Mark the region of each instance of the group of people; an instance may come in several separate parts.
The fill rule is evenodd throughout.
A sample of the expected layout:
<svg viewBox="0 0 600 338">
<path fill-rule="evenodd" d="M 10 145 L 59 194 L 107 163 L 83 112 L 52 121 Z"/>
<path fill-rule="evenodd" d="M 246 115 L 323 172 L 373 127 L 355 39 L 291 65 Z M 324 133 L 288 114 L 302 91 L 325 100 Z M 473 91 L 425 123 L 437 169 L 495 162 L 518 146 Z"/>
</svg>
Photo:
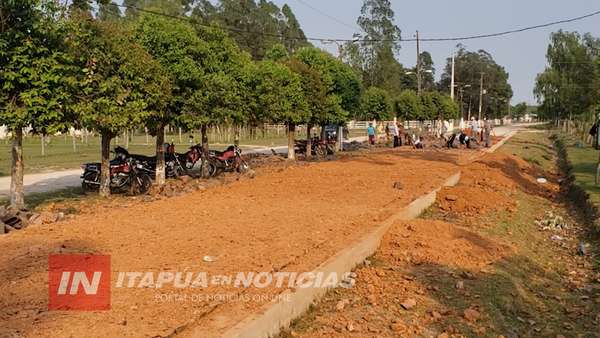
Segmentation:
<svg viewBox="0 0 600 338">
<path fill-rule="evenodd" d="M 471 129 L 469 135 L 462 132 L 458 134 L 454 133 L 451 128 L 448 120 L 442 119 L 441 136 L 446 142 L 446 144 L 450 149 L 457 136 L 459 140 L 459 148 L 470 148 L 470 141 L 474 138 L 478 144 L 479 142 L 478 137 L 482 142 L 485 135 L 485 140 L 486 146 L 488 149 L 490 144 L 489 137 L 494 127 L 492 123 L 486 118 L 484 118 L 484 124 L 482 133 L 479 130 L 479 122 L 473 117 L 471 117 L 470 125 Z M 391 131 L 393 138 L 393 148 L 401 147 L 403 142 L 403 135 L 406 144 L 412 143 L 413 148 L 418 149 L 423 149 L 425 140 L 423 136 L 421 136 L 412 140 L 410 134 L 404 132 L 404 128 L 401 122 L 397 120 Z M 374 145 L 376 141 L 376 130 L 372 123 L 369 123 L 369 125 L 366 129 L 368 138 L 370 144 Z M 385 128 L 386 135 L 389 140 L 390 136 L 390 125 L 388 121 Z"/>
<path fill-rule="evenodd" d="M 478 144 L 480 139 L 482 142 L 485 135 L 486 148 L 489 148 L 490 143 L 489 137 L 494 127 L 490 120 L 484 117 L 484 124 L 482 133 L 479 130 L 479 122 L 474 118 L 476 117 L 471 117 L 470 123 L 471 127 L 469 135 L 462 132 L 458 135 L 459 139 L 459 148 L 465 147 L 470 149 L 470 140 L 474 138 Z M 448 121 L 445 118 L 442 123 L 442 136 L 447 143 L 447 147 L 451 147 L 454 141 L 457 136 L 457 134 L 452 132 Z"/>
</svg>

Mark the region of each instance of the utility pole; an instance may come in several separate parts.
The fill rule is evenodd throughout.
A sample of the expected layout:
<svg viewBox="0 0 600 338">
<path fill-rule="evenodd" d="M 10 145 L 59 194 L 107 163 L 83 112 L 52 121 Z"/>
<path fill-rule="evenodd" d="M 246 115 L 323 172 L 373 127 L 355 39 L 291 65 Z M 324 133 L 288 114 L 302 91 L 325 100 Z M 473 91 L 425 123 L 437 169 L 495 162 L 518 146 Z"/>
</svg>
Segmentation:
<svg viewBox="0 0 600 338">
<path fill-rule="evenodd" d="M 338 58 L 342 63 L 343 59 L 344 47 L 343 45 L 338 43 L 338 48 L 339 54 Z"/>
<path fill-rule="evenodd" d="M 417 29 L 416 34 L 416 41 L 417 47 L 416 45 L 417 58 L 417 62 L 416 69 L 418 85 L 418 95 L 422 94 L 421 93 L 421 86 L 420 67 L 420 60 L 419 41 L 419 33 Z"/>
<path fill-rule="evenodd" d="M 455 55 L 453 51 L 452 58 L 452 62 L 451 87 L 451 98 L 454 102 L 455 84 Z M 461 115 L 462 117 L 462 114 Z"/>
<path fill-rule="evenodd" d="M 480 94 L 479 111 L 479 121 L 481 121 L 482 117 L 482 107 L 483 89 L 483 77 L 485 73 L 483 72 L 481 72 L 480 89 Z"/>
<path fill-rule="evenodd" d="M 464 90 L 462 87 L 458 89 L 459 93 L 459 97 L 460 113 L 461 119 L 464 115 L 463 114 L 463 104 L 462 99 L 463 101 L 463 94 Z"/>
</svg>

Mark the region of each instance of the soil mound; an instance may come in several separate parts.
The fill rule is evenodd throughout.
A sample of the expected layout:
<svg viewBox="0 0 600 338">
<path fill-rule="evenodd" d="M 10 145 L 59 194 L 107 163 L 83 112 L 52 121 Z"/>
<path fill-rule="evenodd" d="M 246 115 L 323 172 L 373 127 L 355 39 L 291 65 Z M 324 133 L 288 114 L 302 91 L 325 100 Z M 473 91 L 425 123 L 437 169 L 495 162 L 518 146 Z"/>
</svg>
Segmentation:
<svg viewBox="0 0 600 338">
<path fill-rule="evenodd" d="M 519 157 L 499 152 L 497 153 L 490 153 L 463 169 L 460 182 L 465 185 L 472 187 L 481 187 L 495 191 L 500 191 L 514 194 L 519 190 L 534 195 L 547 198 L 554 197 L 558 190 L 557 184 L 553 183 L 557 181 L 556 177 L 529 163 Z M 536 181 L 537 178 L 546 178 L 548 183 L 541 184 Z"/>
<path fill-rule="evenodd" d="M 417 219 L 412 221 L 396 222 L 382 239 L 382 244 L 376 256 L 393 266 L 427 265 L 448 266 L 473 270 L 478 270 L 514 252 L 513 248 L 505 244 L 500 244 L 494 240 L 466 229 L 457 227 L 451 224 L 442 221 Z"/>
<path fill-rule="evenodd" d="M 500 211 L 510 209 L 516 205 L 516 203 L 492 191 L 487 191 L 481 188 L 466 186 L 455 186 L 451 187 L 444 187 L 438 192 L 436 201 L 441 211 L 454 211 L 458 213 L 472 212 L 476 212 L 481 214 L 487 211 L 495 210 Z"/>
</svg>

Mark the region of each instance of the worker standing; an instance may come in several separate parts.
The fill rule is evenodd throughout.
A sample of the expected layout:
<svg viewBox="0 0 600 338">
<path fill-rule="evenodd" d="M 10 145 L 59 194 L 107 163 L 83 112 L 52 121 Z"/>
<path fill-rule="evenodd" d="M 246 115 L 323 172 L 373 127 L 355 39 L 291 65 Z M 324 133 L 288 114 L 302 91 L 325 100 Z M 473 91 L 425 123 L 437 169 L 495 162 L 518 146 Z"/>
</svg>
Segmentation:
<svg viewBox="0 0 600 338">
<path fill-rule="evenodd" d="M 494 127 L 493 126 L 491 122 L 486 118 L 484 118 L 484 127 L 485 137 L 486 147 L 489 148 L 489 144 L 490 144 L 489 140 L 489 136 Z"/>
<path fill-rule="evenodd" d="M 475 119 L 475 117 L 471 117 L 471 131 L 469 135 L 470 140 L 471 139 L 475 139 L 477 143 L 479 142 L 478 139 L 479 128 L 478 127 L 478 120 Z"/>
<path fill-rule="evenodd" d="M 369 125 L 366 129 L 369 142 L 369 144 L 374 145 L 375 143 L 375 128 L 372 123 L 369 123 Z"/>
<path fill-rule="evenodd" d="M 445 141 L 448 142 L 452 134 L 452 131 L 450 130 L 450 126 L 449 122 L 445 119 L 443 119 L 442 122 L 442 129 L 441 134 L 442 132 L 442 139 L 443 137 Z"/>
<path fill-rule="evenodd" d="M 393 128 L 393 132 L 394 142 L 393 146 L 394 148 L 398 147 L 398 141 L 400 136 L 399 131 L 399 126 L 400 122 L 398 121 L 396 121 L 396 123 Z"/>
</svg>

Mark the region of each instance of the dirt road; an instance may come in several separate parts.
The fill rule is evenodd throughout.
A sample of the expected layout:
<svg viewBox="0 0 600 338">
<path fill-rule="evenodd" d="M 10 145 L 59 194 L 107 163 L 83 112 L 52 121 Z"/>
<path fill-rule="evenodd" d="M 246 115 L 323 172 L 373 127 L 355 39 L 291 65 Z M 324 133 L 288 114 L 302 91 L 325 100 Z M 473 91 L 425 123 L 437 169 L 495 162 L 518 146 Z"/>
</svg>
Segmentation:
<svg viewBox="0 0 600 338">
<path fill-rule="evenodd" d="M 242 273 L 307 272 L 364 235 L 397 210 L 440 184 L 463 164 L 477 156 L 480 152 L 421 152 L 405 148 L 295 168 L 181 197 L 140 204 L 121 210 L 102 210 L 94 214 L 82 215 L 72 221 L 25 230 L 0 237 L 3 253 L 0 257 L 0 310 L 0 335 L 18 332 L 19 337 L 165 337 L 176 328 L 187 326 L 186 332 L 199 329 L 205 337 L 215 337 L 251 313 L 259 311 L 266 301 L 202 301 L 198 302 L 157 301 L 157 295 L 167 294 L 238 295 L 276 295 L 288 289 L 287 284 L 277 289 L 274 283 L 267 288 L 243 287 L 221 284 L 182 289 L 166 284 L 160 289 L 150 286 L 116 288 L 119 272 L 193 272 L 193 277 L 203 272 L 209 277 Z M 111 310 L 92 312 L 48 312 L 48 256 L 52 254 L 111 254 Z M 393 187 L 396 181 L 402 181 L 405 187 L 400 190 Z M 209 256 L 212 262 L 205 262 L 204 255 Z"/>
</svg>

